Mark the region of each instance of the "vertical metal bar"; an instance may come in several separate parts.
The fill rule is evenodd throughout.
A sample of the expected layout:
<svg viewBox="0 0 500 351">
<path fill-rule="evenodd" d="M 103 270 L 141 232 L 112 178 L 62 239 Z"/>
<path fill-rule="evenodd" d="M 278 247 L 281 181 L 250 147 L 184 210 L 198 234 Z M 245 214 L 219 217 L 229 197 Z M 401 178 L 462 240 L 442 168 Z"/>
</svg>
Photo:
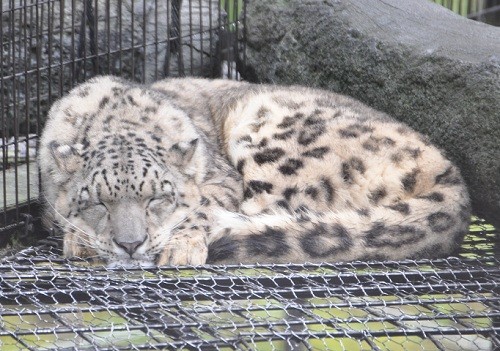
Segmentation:
<svg viewBox="0 0 500 351">
<path fill-rule="evenodd" d="M 154 18 L 154 81 L 158 80 L 158 60 L 159 50 L 158 46 L 160 38 L 159 39 L 158 32 L 158 0 L 155 0 L 154 9 L 155 7 Z"/>
<path fill-rule="evenodd" d="M 185 71 L 182 39 L 182 18 L 181 14 L 182 8 L 182 0 L 173 0 L 173 5 L 174 3 L 172 14 L 173 18 L 172 22 L 172 26 L 175 30 L 174 41 L 176 43 L 175 47 L 177 51 L 178 63 L 178 76 L 182 77 L 186 76 Z"/>
<path fill-rule="evenodd" d="M 89 36 L 88 38 L 89 42 L 90 56 L 92 71 L 92 75 L 96 75 L 99 74 L 99 68 L 97 52 L 97 47 L 96 49 L 97 41 L 97 22 L 96 18 L 97 14 L 97 5 L 94 10 L 92 4 L 92 0 L 88 0 L 85 2 L 86 10 L 86 20 L 88 27 Z"/>
<path fill-rule="evenodd" d="M 214 37 L 213 33 L 215 29 L 214 27 L 212 9 L 212 0 L 208 0 L 208 4 L 209 10 L 208 9 L 209 31 L 208 30 L 209 38 L 209 55 L 210 75 L 211 79 L 215 76 L 214 71 L 215 64 L 214 63 L 214 45 L 215 45 L 214 41 Z"/>
<path fill-rule="evenodd" d="M 237 66 L 238 68 L 239 54 L 239 46 L 240 24 L 240 11 L 239 0 L 234 0 L 234 20 L 235 24 L 234 29 L 234 34 L 232 38 L 232 48 L 234 64 L 232 67 L 234 70 L 234 77 L 237 81 L 239 76 Z"/>
<path fill-rule="evenodd" d="M 143 0 L 143 33 L 142 37 L 143 43 L 143 58 L 142 63 L 143 67 L 142 74 L 142 83 L 145 83 L 146 79 L 146 71 L 147 51 L 147 40 L 146 36 L 148 24 L 147 22 L 146 9 L 146 0 Z"/>
<path fill-rule="evenodd" d="M 25 79 L 24 84 L 24 91 L 25 125 L 25 146 L 26 154 L 25 158 L 26 166 L 26 186 L 27 206 L 28 214 L 30 211 L 31 194 L 30 183 L 30 158 L 29 154 L 30 150 L 29 146 L 30 118 L 30 82 L 28 71 L 28 54 L 29 50 L 27 45 L 28 43 L 27 29 L 28 25 L 28 18 L 27 14 L 28 10 L 28 5 L 27 0 L 24 0 L 24 5 L 22 9 L 23 17 L 23 25 L 22 27 L 23 31 L 24 53 L 23 57 L 24 63 L 24 75 Z"/>
<path fill-rule="evenodd" d="M 89 11 L 90 9 L 88 5 L 90 0 L 85 0 L 84 7 L 84 13 L 85 15 L 83 19 L 84 35 L 83 39 L 84 45 L 83 47 L 84 51 L 84 63 L 83 67 L 84 73 L 84 80 L 86 80 L 89 69 L 87 68 L 88 64 L 89 55 L 89 48 L 92 44 L 92 28 L 88 20 L 89 16 Z M 92 65 L 92 62 L 89 64 Z M 88 37 L 87 35 L 88 32 Z"/>
<path fill-rule="evenodd" d="M 194 55 L 193 28 L 193 15 L 192 0 L 188 0 L 189 20 L 189 45 L 190 51 L 189 49 L 190 69 L 190 75 L 192 76 L 194 73 L 193 66 L 194 68 Z M 180 51 L 184 50 L 182 49 L 184 48 L 180 47 Z"/>
<path fill-rule="evenodd" d="M 224 47 L 225 53 L 225 59 L 227 63 L 227 69 L 226 74 L 227 78 L 231 78 L 231 46 L 230 39 L 232 27 L 233 24 L 232 24 L 230 16 L 231 15 L 230 6 L 232 6 L 232 2 L 238 0 L 229 0 L 225 1 L 225 8 L 224 8 L 226 16 L 225 19 L 226 19 L 225 28 L 225 43 Z"/>
<path fill-rule="evenodd" d="M 106 0 L 105 9 L 105 19 L 106 43 L 105 41 L 106 49 L 106 56 L 107 66 L 106 73 L 109 74 L 111 73 L 111 17 L 110 4 L 110 0 Z"/>
<path fill-rule="evenodd" d="M 208 57 L 210 72 L 210 78 L 213 78 L 214 74 L 213 66 L 213 54 L 214 38 L 213 34 L 214 26 L 212 22 L 213 21 L 212 16 L 212 0 L 208 0 L 208 28 Z"/>
<path fill-rule="evenodd" d="M 216 55 L 216 59 L 217 75 L 220 77 L 222 74 L 222 65 L 223 43 L 223 33 L 225 26 L 224 28 L 225 23 L 222 22 L 222 6 L 221 1 L 218 1 L 217 6 L 217 18 L 218 24 L 217 28 L 218 38 L 218 42 Z"/>
<path fill-rule="evenodd" d="M 51 106 L 52 92 L 52 58 L 53 40 L 52 35 L 53 33 L 51 9 L 51 3 L 49 0 L 47 3 L 47 23 L 48 49 L 47 47 L 48 55 L 48 67 L 47 71 L 48 91 L 48 102 Z"/>
<path fill-rule="evenodd" d="M 247 36 L 247 28 L 246 24 L 247 10 L 247 0 L 243 0 L 243 9 L 242 16 L 243 34 L 242 42 L 243 60 L 243 65 L 242 69 L 238 70 L 241 72 L 246 68 L 247 62 L 246 50 Z"/>
<path fill-rule="evenodd" d="M 118 39 L 119 43 L 118 47 L 119 51 L 119 71 L 121 77 L 123 74 L 123 62 L 122 41 L 122 24 L 123 26 L 122 19 L 123 12 L 122 7 L 122 1 L 118 1 L 117 3 L 118 9 L 117 7 L 118 21 L 119 22 L 118 29 Z"/>
<path fill-rule="evenodd" d="M 77 65 L 76 66 L 75 43 L 75 32 L 76 26 L 75 22 L 76 4 L 76 0 L 71 0 L 71 19 L 70 23 L 71 29 L 71 33 L 70 38 L 71 42 L 70 47 L 71 47 L 70 54 L 70 60 L 71 76 L 70 80 L 72 88 L 75 84 L 75 80 L 77 75 L 76 71 Z"/>
<path fill-rule="evenodd" d="M 238 0 L 237 11 L 238 15 L 237 20 L 237 28 L 235 40 L 235 59 L 236 79 L 239 80 L 241 79 L 240 72 L 242 69 L 243 49 L 243 45 L 242 40 L 245 28 L 244 23 L 244 15 L 245 17 L 244 10 L 245 6 L 244 4 L 244 0 L 240 1 Z"/>
<path fill-rule="evenodd" d="M 231 64 L 233 60 L 232 56 L 231 37 L 233 28 L 233 24 L 230 17 L 231 12 L 230 9 L 231 3 L 229 0 L 225 2 L 226 9 L 225 7 L 226 16 L 225 35 L 226 33 L 225 40 L 226 40 L 225 47 L 226 57 L 225 57 L 227 64 L 227 76 L 228 80 L 231 76 L 232 70 Z M 238 0 L 230 0 L 234 2 Z M 234 15 L 234 13 L 231 14 Z M 233 9 L 234 11 L 234 6 Z"/>
<path fill-rule="evenodd" d="M 98 29 L 99 9 L 98 5 L 97 0 L 95 0 L 92 7 L 92 0 L 89 0 L 91 7 L 89 12 L 90 16 L 89 21 L 90 36 L 89 37 L 91 41 L 90 46 L 92 59 L 93 71 L 93 76 L 100 74 L 99 50 L 98 39 Z"/>
<path fill-rule="evenodd" d="M 7 156 L 7 124 L 5 113 L 7 109 L 5 103 L 6 104 L 4 90 L 5 92 L 4 79 L 5 79 L 3 69 L 2 70 L 2 77 L 0 77 L 0 119 L 2 131 L 2 143 L 1 147 L 2 151 L 2 179 L 3 201 L 3 216 L 2 227 L 8 225 L 7 220 L 7 207 L 6 180 Z M 3 65 L 5 61 L 4 56 L 4 10 L 2 5 L 0 20 L 0 61 Z"/>
<path fill-rule="evenodd" d="M 169 76 L 170 74 L 170 66 L 171 44 L 171 32 L 172 20 L 171 22 L 172 10 L 171 12 L 172 1 L 176 1 L 174 0 L 169 0 L 167 4 L 167 9 L 166 14 L 167 18 L 166 35 L 167 33 L 165 52 L 165 58 L 163 66 L 163 73 L 165 77 Z"/>
<path fill-rule="evenodd" d="M 93 17 L 94 23 L 94 50 L 93 54 L 95 58 L 94 59 L 95 73 L 96 71 L 98 75 L 102 73 L 101 62 L 100 52 L 99 39 L 99 11 L 98 0 L 95 0 L 94 5 Z"/>
<path fill-rule="evenodd" d="M 184 53 L 183 48 L 183 41 L 182 12 L 182 0 L 179 0 L 178 5 L 178 34 L 177 32 L 178 40 L 177 38 L 178 46 L 178 54 L 179 72 L 180 72 L 179 76 L 184 77 L 186 76 L 185 69 Z"/>
<path fill-rule="evenodd" d="M 86 36 L 87 28 L 87 14 L 88 10 L 87 5 L 87 0 L 84 0 L 86 1 L 82 4 L 83 8 L 83 14 L 81 20 L 80 47 L 80 51 L 79 58 L 82 62 L 81 66 L 83 70 L 83 80 L 86 80 L 86 76 L 87 68 L 86 70 L 87 62 L 87 34 Z"/>
<path fill-rule="evenodd" d="M 60 75 L 59 78 L 59 97 L 62 96 L 63 92 L 64 74 L 64 59 L 63 55 L 64 35 L 63 37 L 64 31 L 64 18 L 65 0 L 60 0 L 59 5 L 59 51 L 60 49 L 59 58 Z"/>
<path fill-rule="evenodd" d="M 78 47 L 76 57 L 77 57 L 76 70 L 76 81 L 79 82 L 80 80 L 80 76 L 82 75 L 84 62 L 83 58 L 84 54 L 85 38 L 85 29 L 86 31 L 85 22 L 85 6 L 83 2 L 81 2 L 82 6 L 82 12 L 80 18 L 78 41 Z M 73 13 L 76 11 L 74 9 Z M 75 2 L 72 3 L 75 5 Z"/>
<path fill-rule="evenodd" d="M 130 51 L 131 57 L 131 79 L 135 80 L 136 79 L 135 74 L 135 32 L 134 34 L 135 28 L 135 1 L 131 0 L 131 15 L 130 13 L 131 19 L 131 28 L 130 32 L 131 36 L 131 47 Z"/>
<path fill-rule="evenodd" d="M 38 1 L 35 6 L 35 19 L 36 41 L 36 104 L 36 124 L 37 146 L 37 151 L 39 146 L 39 138 L 41 130 L 41 84 L 42 84 L 40 67 L 42 58 L 41 59 L 42 45 L 42 32 L 43 26 L 40 14 L 40 6 Z M 38 172 L 38 193 L 40 198 L 42 193 L 41 190 L 41 185 L 42 185 L 40 172 Z"/>
<path fill-rule="evenodd" d="M 203 16 L 203 7 L 202 0 L 198 0 L 199 12 L 199 25 L 200 55 L 200 64 L 201 72 L 203 72 L 204 66 L 204 45 L 203 47 L 204 40 L 203 33 L 204 35 Z M 209 7 L 209 13 L 211 9 Z"/>
<path fill-rule="evenodd" d="M 14 146 L 14 172 L 15 216 L 16 223 L 19 223 L 19 198 L 18 169 L 18 120 L 18 110 L 17 95 L 18 93 L 16 69 L 16 37 L 15 14 L 16 16 L 15 7 L 15 1 L 11 0 L 11 9 L 12 15 L 10 24 L 11 44 L 11 49 L 10 58 L 12 70 L 12 110 L 13 114 L 12 123 Z"/>
</svg>

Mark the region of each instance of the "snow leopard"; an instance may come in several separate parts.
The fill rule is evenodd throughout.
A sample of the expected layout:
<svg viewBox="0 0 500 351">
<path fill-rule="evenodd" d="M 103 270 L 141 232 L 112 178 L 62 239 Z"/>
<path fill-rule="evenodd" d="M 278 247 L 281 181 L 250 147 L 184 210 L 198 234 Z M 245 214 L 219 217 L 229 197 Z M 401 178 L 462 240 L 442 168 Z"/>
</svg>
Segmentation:
<svg viewBox="0 0 500 351">
<path fill-rule="evenodd" d="M 139 85 L 114 76 L 98 76 L 78 86 L 52 105 L 41 138 L 38 160 L 43 184 L 44 224 L 63 235 L 63 252 L 66 257 L 88 258 L 110 266 L 138 267 L 176 265 L 330 262 L 435 258 L 451 255 L 458 249 L 468 228 L 471 212 L 467 189 L 458 169 L 429 139 L 389 116 L 352 98 L 329 91 L 297 86 L 284 86 L 195 78 L 170 78 L 148 85 Z"/>
</svg>

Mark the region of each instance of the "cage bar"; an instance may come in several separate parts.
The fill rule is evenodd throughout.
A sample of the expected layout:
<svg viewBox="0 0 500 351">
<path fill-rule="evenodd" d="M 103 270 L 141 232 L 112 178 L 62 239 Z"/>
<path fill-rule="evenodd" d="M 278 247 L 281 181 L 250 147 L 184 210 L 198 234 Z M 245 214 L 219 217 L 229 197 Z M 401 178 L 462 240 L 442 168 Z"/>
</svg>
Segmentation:
<svg viewBox="0 0 500 351">
<path fill-rule="evenodd" d="M 123 350 L 175 349 L 246 350 L 500 350 L 499 236 L 497 230 L 476 218 L 457 257 L 438 260 L 387 262 L 360 262 L 329 264 L 178 267 L 135 270 L 110 269 L 81 260 L 62 259 L 60 238 L 52 236 L 0 260 L 0 348 L 8 350 L 76 349 Z M 239 69 L 245 64 L 245 28 L 246 0 L 70 0 L 8 0 L 1 3 L 0 32 L 0 132 L 2 157 L 0 195 L 0 247 L 11 241 L 45 237 L 40 224 L 39 174 L 35 162 L 38 139 L 50 104 L 77 84 L 97 74 L 114 74 L 146 84 L 163 77 L 190 75 L 239 79 Z M 497 10 L 479 7 L 479 2 L 440 1 L 455 10 L 472 16 Z"/>
</svg>

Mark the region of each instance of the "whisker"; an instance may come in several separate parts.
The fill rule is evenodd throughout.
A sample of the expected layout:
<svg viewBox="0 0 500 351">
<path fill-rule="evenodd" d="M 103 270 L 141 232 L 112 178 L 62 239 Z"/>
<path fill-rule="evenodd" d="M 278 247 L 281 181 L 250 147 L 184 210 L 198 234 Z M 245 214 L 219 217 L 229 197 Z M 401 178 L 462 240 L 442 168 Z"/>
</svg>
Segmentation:
<svg viewBox="0 0 500 351">
<path fill-rule="evenodd" d="M 47 199 L 45 196 L 45 200 L 52 210 L 70 226 L 74 229 L 75 229 L 89 237 L 91 236 L 84 230 L 80 228 L 70 221 L 58 211 L 57 210 Z M 61 225 L 60 228 L 63 228 Z"/>
<path fill-rule="evenodd" d="M 78 239 L 84 241 L 86 241 L 88 243 L 93 243 L 93 242 L 90 238 L 86 232 L 81 232 L 86 235 L 82 236 L 79 236 Z M 65 229 L 62 225 L 56 222 L 54 222 L 53 225 L 54 226 L 61 229 Z M 72 228 L 75 229 L 77 230 L 77 228 Z"/>
<path fill-rule="evenodd" d="M 99 245 L 94 245 L 94 243 L 89 240 L 88 241 L 82 240 L 79 239 L 81 238 L 78 238 L 74 240 L 67 238 L 65 240 L 70 243 L 74 243 L 77 244 L 90 248 L 97 248 L 98 246 Z"/>
</svg>

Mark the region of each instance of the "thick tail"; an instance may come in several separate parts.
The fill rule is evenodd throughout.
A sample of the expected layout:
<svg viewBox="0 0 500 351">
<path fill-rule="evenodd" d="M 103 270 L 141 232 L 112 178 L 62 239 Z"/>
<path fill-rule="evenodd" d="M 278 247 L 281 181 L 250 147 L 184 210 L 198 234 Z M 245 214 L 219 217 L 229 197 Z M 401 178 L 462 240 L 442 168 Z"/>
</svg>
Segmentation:
<svg viewBox="0 0 500 351">
<path fill-rule="evenodd" d="M 217 214 L 219 226 L 214 231 L 209 240 L 209 254 L 208 263 L 285 263 L 326 262 L 364 260 L 393 260 L 443 257 L 451 254 L 459 247 L 468 228 L 471 213 L 466 189 L 461 182 L 454 184 L 437 184 L 428 192 L 388 206 L 377 206 L 367 210 L 351 210 L 339 212 L 332 211 L 325 213 L 304 212 L 299 214 L 279 213 L 248 216 L 232 212 L 222 211 Z"/>
</svg>

